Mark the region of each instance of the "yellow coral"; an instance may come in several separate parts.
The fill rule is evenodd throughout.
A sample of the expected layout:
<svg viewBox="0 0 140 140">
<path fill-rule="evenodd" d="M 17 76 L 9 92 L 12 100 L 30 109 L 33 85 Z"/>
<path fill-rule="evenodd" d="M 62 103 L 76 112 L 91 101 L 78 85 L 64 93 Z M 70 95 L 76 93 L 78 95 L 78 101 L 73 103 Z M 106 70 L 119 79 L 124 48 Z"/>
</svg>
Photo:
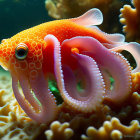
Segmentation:
<svg viewBox="0 0 140 140">
<path fill-rule="evenodd" d="M 132 78 L 132 90 L 133 92 L 137 91 L 140 92 L 140 72 L 136 72 L 138 73 L 133 73 L 131 74 Z"/>
<path fill-rule="evenodd" d="M 20 140 L 18 139 L 27 140 L 32 140 L 36 138 L 42 131 L 44 129 L 45 125 L 40 125 L 30 119 L 24 112 L 20 107 L 17 102 L 12 92 L 11 83 L 11 79 L 8 73 L 4 73 L 0 71 L 1 75 L 0 73 L 0 139 L 3 140 Z"/>
<path fill-rule="evenodd" d="M 106 105 L 104 106 L 99 110 L 97 110 L 97 112 L 90 115 L 77 114 L 69 110 L 68 108 L 69 107 L 64 104 L 62 105 L 61 112 L 59 115 L 58 120 L 61 122 L 69 122 L 69 128 L 70 128 L 75 132 L 73 136 L 69 139 L 80 139 L 80 137 L 86 140 L 101 139 L 101 140 L 106 138 L 107 140 L 110 139 L 119 139 L 124 138 L 126 139 L 130 136 L 132 140 L 135 139 L 137 139 L 139 136 L 140 130 L 140 126 L 138 122 L 139 121 L 140 113 L 140 95 L 136 92 L 134 93 L 133 93 L 130 100 L 131 101 L 132 99 L 133 101 L 132 105 L 131 102 L 128 103 L 131 105 L 128 105 L 116 112 L 115 110 L 113 111 L 110 107 Z M 95 137 L 95 138 L 89 136 L 82 135 L 83 131 L 84 133 L 87 127 L 87 132 L 89 127 L 90 129 L 91 127 L 91 135 Z M 128 127 L 124 125 L 123 124 L 127 124 L 129 124 L 131 121 L 131 125 Z M 121 125 L 120 121 L 123 123 Z M 97 128 L 101 128 L 98 130 L 97 129 Z M 99 132 L 98 132 L 99 130 L 101 131 Z M 54 130 L 53 133 L 55 133 Z M 131 119 L 133 118 L 134 120 Z M 103 126 L 101 125 L 104 124 Z"/>
<path fill-rule="evenodd" d="M 112 2 L 112 0 L 99 0 L 101 1 L 97 0 L 71 0 L 73 1 L 65 0 L 46 0 L 45 3 L 45 5 L 48 10 L 49 15 L 56 19 L 65 18 L 78 16 L 80 15 L 89 9 L 93 7 L 101 7 L 103 6 L 104 8 L 107 7 L 103 5 L 108 4 Z"/>
<path fill-rule="evenodd" d="M 124 5 L 124 7 L 120 9 L 121 13 L 120 18 L 121 16 L 120 21 L 121 23 L 125 25 L 124 27 L 123 25 L 123 30 L 126 34 L 127 39 L 130 41 L 135 41 L 140 42 L 140 17 L 139 19 L 140 15 L 140 0 L 133 0 L 132 2 L 135 7 L 136 8 L 133 8 L 129 5 Z"/>
<path fill-rule="evenodd" d="M 84 140 L 91 140 L 95 139 L 102 140 L 102 139 L 107 140 L 111 139 L 116 140 L 120 140 L 118 139 L 122 140 L 120 139 L 124 138 L 128 137 L 126 138 L 132 137 L 130 138 L 135 138 L 136 136 L 137 131 L 140 130 L 140 126 L 138 121 L 136 120 L 132 121 L 131 125 L 127 127 L 127 126 L 121 124 L 119 120 L 120 119 L 118 119 L 114 117 L 114 118 L 111 119 L 111 121 L 105 121 L 103 125 L 103 126 L 98 129 L 97 129 L 93 127 L 88 127 L 87 132 L 86 131 L 87 135 L 88 136 L 83 135 L 80 137 Z"/>
<path fill-rule="evenodd" d="M 48 140 L 67 140 L 71 138 L 73 134 L 73 130 L 70 128 L 69 127 L 69 123 L 66 123 L 66 122 L 62 124 L 58 121 L 54 121 L 50 126 L 51 130 L 47 130 L 45 133 L 45 135 L 46 135 Z"/>
</svg>

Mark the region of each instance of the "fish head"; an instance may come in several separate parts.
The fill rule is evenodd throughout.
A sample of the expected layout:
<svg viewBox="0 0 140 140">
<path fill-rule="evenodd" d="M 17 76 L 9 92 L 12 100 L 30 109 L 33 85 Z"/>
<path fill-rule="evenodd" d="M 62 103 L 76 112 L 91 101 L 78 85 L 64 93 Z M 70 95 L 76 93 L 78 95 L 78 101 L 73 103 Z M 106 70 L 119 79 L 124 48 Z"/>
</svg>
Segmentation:
<svg viewBox="0 0 140 140">
<path fill-rule="evenodd" d="M 22 75 L 26 76 L 27 77 L 34 78 L 37 74 L 42 68 L 42 63 L 43 59 L 42 52 L 42 46 L 46 46 L 46 42 L 42 39 L 41 39 L 34 35 L 25 33 L 27 34 L 21 32 L 21 33 L 18 34 L 8 39 L 5 39 L 1 41 L 0 48 L 0 60 L 1 66 L 5 69 L 10 71 L 11 75 L 15 75 L 18 77 Z"/>
</svg>

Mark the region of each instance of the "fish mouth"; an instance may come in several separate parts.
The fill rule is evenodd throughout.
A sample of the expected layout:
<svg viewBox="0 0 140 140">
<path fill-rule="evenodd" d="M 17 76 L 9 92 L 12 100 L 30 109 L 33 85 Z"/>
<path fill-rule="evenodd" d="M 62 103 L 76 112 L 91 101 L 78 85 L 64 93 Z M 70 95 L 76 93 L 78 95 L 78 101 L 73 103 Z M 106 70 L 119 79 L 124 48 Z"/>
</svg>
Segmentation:
<svg viewBox="0 0 140 140">
<path fill-rule="evenodd" d="M 45 78 L 42 71 L 41 71 L 38 76 L 34 79 L 28 78 L 22 73 L 23 74 L 18 74 L 18 76 L 11 72 L 12 78 L 12 85 L 14 94 L 18 102 L 21 107 L 30 118 L 40 123 L 47 123 L 53 121 L 57 114 L 57 105 L 56 105 L 54 96 L 49 92 L 47 83 L 46 82 Z M 22 92 L 20 91 L 19 84 L 20 84 L 22 91 Z M 23 91 L 23 96 L 22 94 Z"/>
</svg>

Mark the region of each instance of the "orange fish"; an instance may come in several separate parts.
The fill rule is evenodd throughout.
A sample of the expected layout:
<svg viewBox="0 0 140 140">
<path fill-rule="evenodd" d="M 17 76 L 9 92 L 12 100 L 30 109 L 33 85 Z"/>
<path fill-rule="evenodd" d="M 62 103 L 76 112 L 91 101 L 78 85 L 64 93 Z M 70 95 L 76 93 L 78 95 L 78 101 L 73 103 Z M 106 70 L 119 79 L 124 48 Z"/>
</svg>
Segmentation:
<svg viewBox="0 0 140 140">
<path fill-rule="evenodd" d="M 58 110 L 54 96 L 48 89 L 48 79 L 55 78 L 63 100 L 73 109 L 85 113 L 95 111 L 104 99 L 108 100 L 117 104 L 123 102 L 128 96 L 131 89 L 131 71 L 128 61 L 121 55 L 111 50 L 118 51 L 122 49 L 130 49 L 129 44 L 124 42 L 124 36 L 120 34 L 107 34 L 98 29 L 95 25 L 101 24 L 103 19 L 101 11 L 95 8 L 90 10 L 83 15 L 77 18 L 58 20 L 44 23 L 21 32 L 8 39 L 4 39 L 0 45 L 0 62 L 2 66 L 10 71 L 12 78 L 13 91 L 18 102 L 27 115 L 38 122 L 43 123 L 47 123 L 55 119 L 58 112 Z M 113 90 L 110 89 L 111 85 L 109 81 L 110 76 L 115 80 Z M 130 45 L 134 46 L 132 50 L 133 55 L 136 47 L 140 45 L 131 43 Z M 19 82 L 24 95 L 21 94 L 18 88 L 18 84 Z M 77 83 L 79 83 L 81 82 L 80 89 L 77 88 Z"/>
</svg>

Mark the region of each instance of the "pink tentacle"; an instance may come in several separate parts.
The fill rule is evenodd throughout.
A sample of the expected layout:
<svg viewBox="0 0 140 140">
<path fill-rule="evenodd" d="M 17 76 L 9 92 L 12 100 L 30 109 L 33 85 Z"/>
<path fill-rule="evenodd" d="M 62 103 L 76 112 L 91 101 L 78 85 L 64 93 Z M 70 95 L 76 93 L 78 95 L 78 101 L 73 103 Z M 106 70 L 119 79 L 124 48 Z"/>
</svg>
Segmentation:
<svg viewBox="0 0 140 140">
<path fill-rule="evenodd" d="M 91 37 L 77 37 L 64 41 L 62 45 L 63 45 L 66 47 L 72 48 L 76 46 L 79 49 L 80 53 L 86 54 L 87 55 L 93 58 L 97 63 L 99 67 L 100 68 L 104 68 L 104 70 L 108 71 L 115 81 L 113 90 L 112 90 L 108 93 L 106 93 L 106 100 L 108 97 L 108 100 L 117 104 L 121 104 L 130 94 L 129 94 L 131 90 L 131 69 L 129 64 L 125 58 L 120 54 L 116 53 L 112 51 L 112 52 L 101 44 L 100 42 L 95 39 Z"/>
<path fill-rule="evenodd" d="M 105 84 L 106 92 L 110 90 L 111 85 L 110 78 L 109 74 L 107 72 L 102 69 L 104 68 L 100 68 L 101 72 L 102 73 Z"/>
<path fill-rule="evenodd" d="M 79 91 L 77 89 L 77 80 L 75 75 L 74 74 L 74 73 L 71 68 L 67 66 L 63 66 L 63 74 L 64 76 L 65 88 L 72 98 L 76 98 L 74 99 L 84 101 L 88 99 L 90 95 L 88 97 L 87 95 L 91 93 L 90 91 L 91 85 L 92 87 L 91 83 L 86 84 L 88 83 L 87 82 L 89 79 L 88 80 L 89 76 L 89 72 L 88 75 L 86 71 L 86 73 L 81 72 L 79 76 L 81 75 L 81 77 L 85 77 L 81 79 L 82 81 L 82 83 L 86 83 L 84 87 L 85 88 Z M 79 70 L 83 71 L 83 67 L 79 67 L 82 68 Z M 86 74 L 87 74 L 87 76 L 82 76 Z"/>
<path fill-rule="evenodd" d="M 33 93 L 31 93 L 31 89 L 29 85 L 30 85 L 29 82 L 29 80 L 24 77 L 25 76 L 20 75 L 19 81 L 23 91 L 25 98 L 25 99 L 29 100 L 28 101 L 32 106 L 35 110 L 40 110 L 40 106 L 37 101 L 33 95 Z"/>
<path fill-rule="evenodd" d="M 55 119 L 57 112 L 57 107 L 55 103 L 54 97 L 50 94 L 52 93 L 48 93 L 48 89 L 46 85 L 46 83 L 43 75 L 42 74 L 35 80 L 39 80 L 37 81 L 30 81 L 31 83 L 31 87 L 32 87 L 34 91 L 36 96 L 40 102 L 41 104 L 41 109 L 39 113 L 35 112 L 32 108 L 28 103 L 27 101 L 29 100 L 29 96 L 25 96 L 28 98 L 24 99 L 24 98 L 20 93 L 18 87 L 18 80 L 15 75 L 12 74 L 12 85 L 15 96 L 18 102 L 27 115 L 32 119 L 40 123 L 48 123 L 53 120 Z M 26 89 L 23 90 L 26 91 Z M 40 83 L 37 82 L 39 81 Z M 26 82 L 25 85 L 27 84 Z M 24 88 L 26 87 L 21 87 Z"/>
<path fill-rule="evenodd" d="M 124 50 L 125 50 L 131 53 L 135 60 L 137 65 L 135 69 L 132 70 L 133 73 L 140 72 L 140 44 L 139 44 L 135 42 L 130 42 L 132 43 L 125 44 L 118 47 L 112 48 L 111 50 L 116 52 L 120 52 Z"/>
<path fill-rule="evenodd" d="M 86 89 L 84 94 L 85 95 L 80 97 L 80 96 L 76 89 L 75 80 L 72 73 L 69 69 L 65 67 L 64 69 L 64 73 L 65 73 L 63 76 L 62 66 L 60 58 L 61 58 L 60 53 L 60 48 L 58 47 L 56 47 L 54 52 L 54 65 L 55 73 L 59 89 L 62 97 L 67 104 L 73 108 L 82 112 L 90 112 L 96 109 L 96 107 L 100 105 L 102 101 L 104 92 L 104 85 L 101 74 L 100 73 L 95 61 L 91 58 L 88 56 L 78 54 L 74 54 L 82 69 L 85 73 L 86 81 L 89 88 Z M 67 74 L 66 80 L 64 77 L 66 76 L 66 75 Z M 69 76 L 67 75 L 70 74 Z M 74 82 L 73 84 L 71 83 Z M 79 60 L 80 58 L 80 62 Z M 71 87 L 71 91 L 70 89 Z M 67 90 L 68 88 L 68 92 Z M 72 93 L 73 92 L 75 93 Z"/>
</svg>

